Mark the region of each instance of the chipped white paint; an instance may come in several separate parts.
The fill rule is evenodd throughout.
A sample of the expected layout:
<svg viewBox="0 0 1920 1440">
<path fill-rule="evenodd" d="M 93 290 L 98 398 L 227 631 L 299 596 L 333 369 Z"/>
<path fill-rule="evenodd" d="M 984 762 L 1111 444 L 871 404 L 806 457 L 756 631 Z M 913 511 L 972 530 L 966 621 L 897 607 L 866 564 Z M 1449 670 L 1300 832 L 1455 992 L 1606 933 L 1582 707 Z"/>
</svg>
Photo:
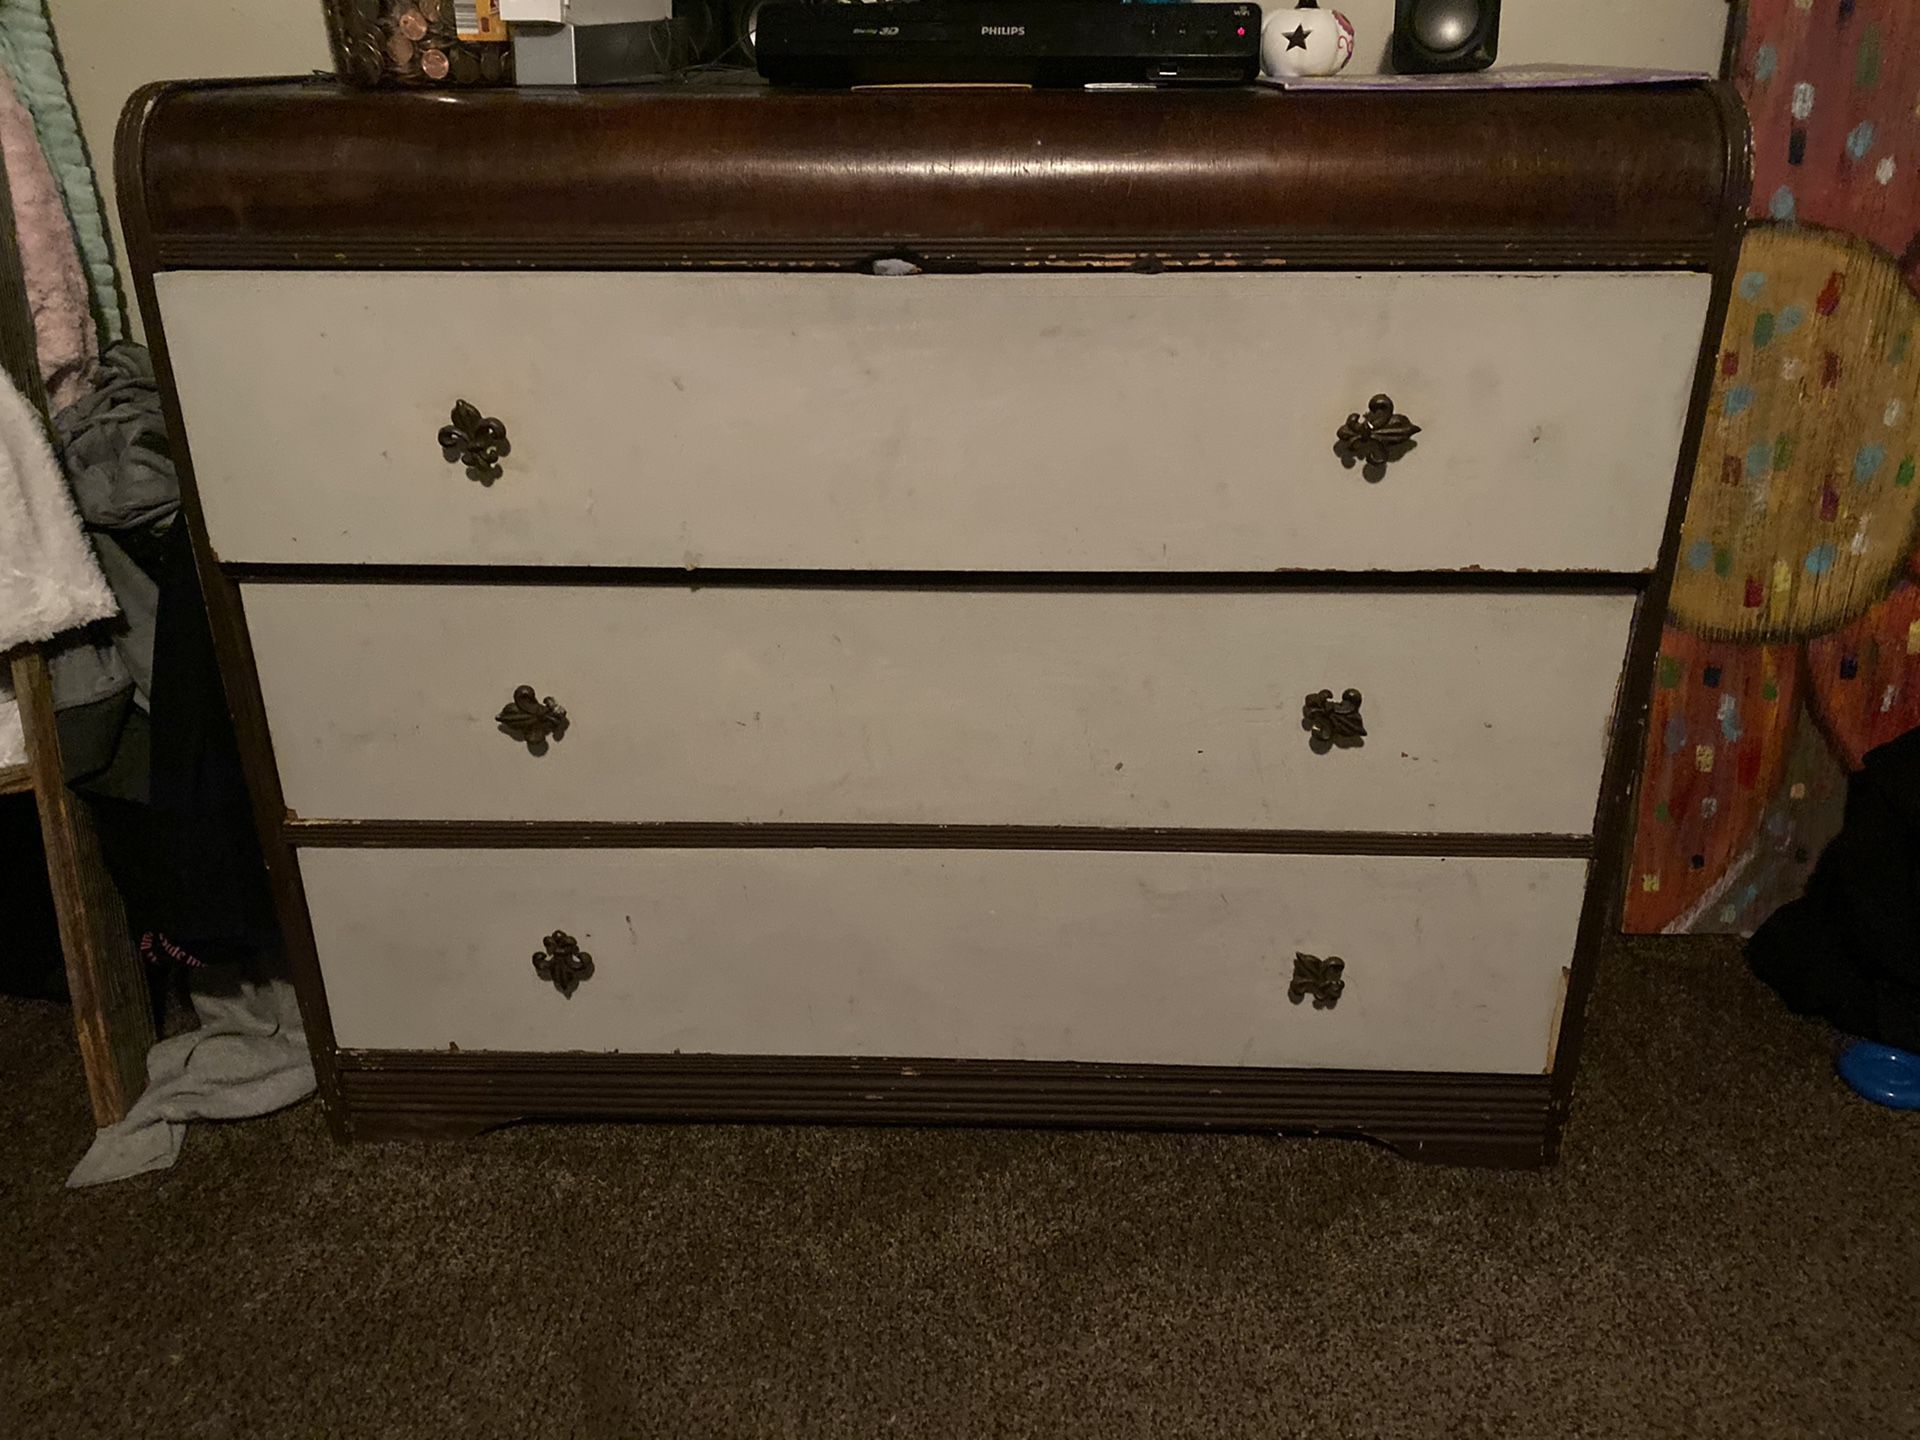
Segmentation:
<svg viewBox="0 0 1920 1440">
<path fill-rule="evenodd" d="M 304 818 L 949 823 L 1582 833 L 1589 832 L 1634 597 L 1623 593 L 1093 591 L 562 587 L 270 584 L 242 592 L 287 803 Z M 567 707 L 572 727 L 539 758 L 499 731 L 493 718 L 521 683 Z M 1366 744 L 1316 755 L 1301 724 L 1306 695 L 1360 689 Z"/>
<path fill-rule="evenodd" d="M 847 275 L 177 272 L 156 279 L 214 549 L 227 561 L 553 564 L 860 569 L 1226 570 L 1435 568 L 1645 570 L 1655 562 L 1710 284 L 1703 274 L 1103 274 L 868 277 Z M 1425 431 L 1376 484 L 1333 454 L 1337 427 L 1384 391 Z M 513 446 L 502 480 L 483 487 L 443 460 L 435 438 L 458 397 L 505 421 Z"/>
<path fill-rule="evenodd" d="M 363 1048 L 890 1056 L 1537 1073 L 1547 1065 L 1551 1026 L 1574 941 L 1586 867 L 1582 861 L 978 851 L 975 850 L 305 851 L 300 858 L 338 1043 Z M 554 928 L 566 929 L 594 959 L 594 975 L 569 999 L 535 976 L 529 957 Z M 1295 951 L 1345 959 L 1346 993 L 1327 1011 L 1286 999 Z"/>
</svg>

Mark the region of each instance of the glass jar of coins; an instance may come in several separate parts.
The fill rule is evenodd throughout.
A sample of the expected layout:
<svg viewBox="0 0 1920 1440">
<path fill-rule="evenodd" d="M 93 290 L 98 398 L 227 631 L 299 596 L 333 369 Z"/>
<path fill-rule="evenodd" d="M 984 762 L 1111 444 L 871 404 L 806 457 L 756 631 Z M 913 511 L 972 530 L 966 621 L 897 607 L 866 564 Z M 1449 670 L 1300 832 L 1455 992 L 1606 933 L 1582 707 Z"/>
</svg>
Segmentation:
<svg viewBox="0 0 1920 1440">
<path fill-rule="evenodd" d="M 513 79 L 512 48 L 506 23 L 500 19 L 498 0 L 323 0 L 337 72 L 344 81 L 361 86 L 466 87 L 511 84 Z"/>
</svg>

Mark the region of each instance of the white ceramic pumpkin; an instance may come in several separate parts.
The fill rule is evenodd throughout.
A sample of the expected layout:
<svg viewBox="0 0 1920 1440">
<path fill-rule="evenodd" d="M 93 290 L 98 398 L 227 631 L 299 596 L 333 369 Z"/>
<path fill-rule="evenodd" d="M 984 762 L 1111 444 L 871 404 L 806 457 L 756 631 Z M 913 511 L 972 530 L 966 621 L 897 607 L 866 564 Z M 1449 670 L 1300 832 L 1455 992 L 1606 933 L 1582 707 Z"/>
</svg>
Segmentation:
<svg viewBox="0 0 1920 1440">
<path fill-rule="evenodd" d="M 1267 11 L 1263 21 L 1261 45 L 1262 67 L 1267 75 L 1280 78 L 1328 76 L 1338 73 L 1353 58 L 1356 31 L 1342 12 L 1308 6 L 1297 9 L 1276 9 Z"/>
</svg>

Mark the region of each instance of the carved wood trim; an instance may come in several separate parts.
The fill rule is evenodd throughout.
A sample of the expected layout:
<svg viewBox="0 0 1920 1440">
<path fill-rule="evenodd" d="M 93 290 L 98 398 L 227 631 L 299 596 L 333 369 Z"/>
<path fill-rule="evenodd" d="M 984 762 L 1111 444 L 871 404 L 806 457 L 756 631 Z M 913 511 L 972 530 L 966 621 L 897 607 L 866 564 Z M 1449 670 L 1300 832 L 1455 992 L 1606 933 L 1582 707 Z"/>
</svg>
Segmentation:
<svg viewBox="0 0 1920 1440">
<path fill-rule="evenodd" d="M 737 84 L 614 90 L 366 95 L 326 81 L 180 83 L 146 88 L 130 101 L 122 159 L 146 206 L 157 268 L 675 268 L 691 266 L 858 269 L 892 256 L 933 268 L 1293 267 L 1467 269 L 1706 268 L 1715 262 L 1725 161 L 1719 103 L 1707 85 L 1440 95 L 1420 92 L 1282 94 L 1259 87 L 1098 94 L 924 89 L 818 94 Z M 1153 184 L 1137 184 L 1143 138 L 1154 146 Z"/>
<path fill-rule="evenodd" d="M 431 1138 L 465 1135 L 520 1119 L 559 1118 L 944 1125 L 1094 1126 L 1141 1129 L 1209 1129 L 1354 1136 L 1373 1139 L 1417 1160 L 1511 1166 L 1540 1165 L 1546 1152 L 1549 1085 L 1545 1076 L 1107 1065 L 1066 1062 L 853 1058 L 344 1051 L 336 1057 L 354 1139 Z"/>
<path fill-rule="evenodd" d="M 986 849 L 1295 854 L 1588 859 L 1595 849 L 1589 836 L 1313 831 L 1256 831 L 1194 828 L 1120 829 L 1063 826 L 653 822 L 330 820 L 289 817 L 283 828 L 285 843 L 298 848 L 775 848 Z"/>
</svg>

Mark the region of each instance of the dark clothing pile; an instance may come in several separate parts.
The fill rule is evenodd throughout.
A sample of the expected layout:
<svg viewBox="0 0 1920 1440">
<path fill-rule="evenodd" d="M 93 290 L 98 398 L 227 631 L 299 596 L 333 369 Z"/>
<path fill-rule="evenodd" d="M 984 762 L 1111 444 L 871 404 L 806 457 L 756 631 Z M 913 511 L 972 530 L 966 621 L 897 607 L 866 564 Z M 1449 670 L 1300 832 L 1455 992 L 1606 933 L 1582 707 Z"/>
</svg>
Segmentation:
<svg viewBox="0 0 1920 1440">
<path fill-rule="evenodd" d="M 108 348 L 97 389 L 54 417 L 55 447 L 122 616 L 78 632 L 50 658 L 68 779 L 90 802 L 106 859 L 144 952 L 174 964 L 244 961 L 278 950 L 276 926 L 179 496 L 178 483 L 150 358 L 144 347 L 124 342 Z M 58 989 L 60 972 L 50 906 L 29 902 L 19 920 L 42 937 L 17 933 L 0 987 L 37 995 Z M 25 843 L 34 828 L 29 806 L 1 818 L 4 837 Z"/>
<path fill-rule="evenodd" d="M 1906 1050 L 1920 1051 L 1920 731 L 1914 731 L 1867 754 L 1862 770 L 1850 778 L 1843 827 L 1818 860 L 1803 897 L 1782 907 L 1761 926 L 1746 951 L 1752 968 L 1797 1013 L 1825 1018 L 1845 1032 Z"/>
</svg>

